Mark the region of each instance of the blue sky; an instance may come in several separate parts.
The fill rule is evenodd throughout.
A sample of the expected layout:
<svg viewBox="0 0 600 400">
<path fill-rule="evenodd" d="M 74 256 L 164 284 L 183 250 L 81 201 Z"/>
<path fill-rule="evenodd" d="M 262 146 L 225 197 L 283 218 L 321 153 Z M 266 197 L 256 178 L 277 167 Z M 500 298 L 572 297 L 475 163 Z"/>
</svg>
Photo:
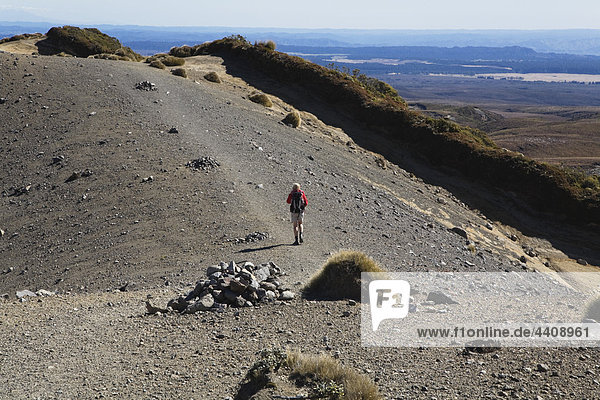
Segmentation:
<svg viewBox="0 0 600 400">
<path fill-rule="evenodd" d="M 0 0 L 0 21 L 13 21 L 22 20 L 77 24 L 117 24 L 183 26 L 281 27 L 286 28 L 440 29 L 570 29 L 583 28 L 600 29 L 600 2 L 596 0 L 506 0 L 498 1 L 474 0 L 349 0 L 345 1 L 305 0 L 296 2 L 256 0 L 186 0 L 168 1 L 134 0 L 77 0 Z"/>
</svg>

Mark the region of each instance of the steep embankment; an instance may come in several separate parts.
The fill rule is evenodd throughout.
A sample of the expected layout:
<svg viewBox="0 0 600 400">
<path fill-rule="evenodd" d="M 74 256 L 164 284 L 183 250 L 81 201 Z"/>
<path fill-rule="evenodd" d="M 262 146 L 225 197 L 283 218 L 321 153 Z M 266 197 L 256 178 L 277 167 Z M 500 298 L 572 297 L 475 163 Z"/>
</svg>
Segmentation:
<svg viewBox="0 0 600 400">
<path fill-rule="evenodd" d="M 0 397 L 139 397 L 215 399 L 231 395 L 259 349 L 284 345 L 314 352 L 327 351 L 376 380 L 386 398 L 475 397 L 505 395 L 557 397 L 566 392 L 580 398 L 595 396 L 595 350 L 534 351 L 504 349 L 493 354 L 465 355 L 455 349 L 397 350 L 361 348 L 359 341 L 360 310 L 344 302 L 313 302 L 297 299 L 289 305 L 273 304 L 216 314 L 143 316 L 146 297 L 161 306 L 178 294 L 187 292 L 208 266 L 222 260 L 276 261 L 286 274 L 284 282 L 297 291 L 320 266 L 330 252 L 349 247 L 367 252 L 389 270 L 422 270 L 426 269 L 488 271 L 522 270 L 521 255 L 527 260 L 527 269 L 567 258 L 546 242 L 528 238 L 473 211 L 446 190 L 426 184 L 413 175 L 352 143 L 343 131 L 329 127 L 305 111 L 300 130 L 279 123 L 291 106 L 276 98 L 270 110 L 248 100 L 253 88 L 238 78 L 225 75 L 222 60 L 209 56 L 190 58 L 186 65 L 191 79 L 183 79 L 142 64 L 89 59 L 0 55 L 1 83 L 0 208 L 0 293 L 9 292 L 11 299 L 0 303 Z M 309 198 L 304 246 L 290 246 L 292 238 L 285 198 L 293 181 L 301 182 Z M 12 298 L 16 289 L 47 289 L 59 292 L 58 296 L 19 303 Z M 195 171 L 185 166 L 188 161 L 209 156 L 220 165 L 207 171 Z M 256 231 L 270 233 L 267 240 L 251 243 L 234 241 Z M 224 78 L 224 84 L 212 84 L 201 77 L 213 69 Z M 147 80 L 155 84 L 155 92 L 136 89 L 136 83 Z M 475 246 L 447 228 L 461 226 Z M 540 256 L 525 256 L 523 246 L 533 245 Z M 545 372 L 535 369 L 540 362 L 549 367 Z"/>
<path fill-rule="evenodd" d="M 408 110 L 402 100 L 389 91 L 385 84 L 382 90 L 374 86 L 372 81 L 351 76 L 310 63 L 300 58 L 277 52 L 264 45 L 251 45 L 239 36 L 192 47 L 186 46 L 172 49 L 171 54 L 181 56 L 203 54 L 217 54 L 224 57 L 229 63 L 243 64 L 241 74 L 248 77 L 248 67 L 258 70 L 269 77 L 323 100 L 343 114 L 352 115 L 355 121 L 369 130 L 370 134 L 360 138 L 355 135 L 351 135 L 356 141 L 384 155 L 395 162 L 401 162 L 392 150 L 396 147 L 407 146 L 433 164 L 458 170 L 466 178 L 476 180 L 485 187 L 515 193 L 521 203 L 535 210 L 546 211 L 583 224 L 600 222 L 600 185 L 595 177 L 588 177 L 550 165 L 536 162 L 517 153 L 507 151 L 496 146 L 481 132 L 440 119 L 436 120 Z M 389 142 L 392 146 L 381 147 L 380 142 Z M 478 205 L 485 209 L 485 202 L 480 201 Z M 313 110 L 314 114 L 321 115 L 318 110 Z"/>
</svg>

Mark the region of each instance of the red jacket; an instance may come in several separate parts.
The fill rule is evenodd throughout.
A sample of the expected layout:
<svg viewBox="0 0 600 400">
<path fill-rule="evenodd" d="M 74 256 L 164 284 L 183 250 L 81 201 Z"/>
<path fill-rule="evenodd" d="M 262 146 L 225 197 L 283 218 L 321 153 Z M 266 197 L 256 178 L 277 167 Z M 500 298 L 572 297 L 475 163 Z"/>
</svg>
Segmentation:
<svg viewBox="0 0 600 400">
<path fill-rule="evenodd" d="M 304 202 L 305 206 L 309 205 L 308 204 L 307 199 L 305 194 L 302 190 L 298 190 L 302 193 L 302 198 Z M 290 192 L 287 199 L 287 203 L 290 204 L 291 204 L 292 198 L 292 194 L 295 192 L 293 191 L 291 192 Z"/>
</svg>

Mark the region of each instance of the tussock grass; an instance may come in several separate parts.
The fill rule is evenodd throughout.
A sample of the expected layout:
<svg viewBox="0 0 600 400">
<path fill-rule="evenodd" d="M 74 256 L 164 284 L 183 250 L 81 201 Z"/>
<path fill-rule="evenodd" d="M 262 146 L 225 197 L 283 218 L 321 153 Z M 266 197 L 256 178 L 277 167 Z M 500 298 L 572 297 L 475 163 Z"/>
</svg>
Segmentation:
<svg viewBox="0 0 600 400">
<path fill-rule="evenodd" d="M 213 71 L 214 72 L 210 72 L 204 75 L 204 79 L 214 83 L 220 83 L 222 82 L 221 79 L 217 73 Z"/>
<path fill-rule="evenodd" d="M 185 78 L 187 78 L 187 73 L 186 69 L 182 68 L 176 68 L 171 71 L 173 75 L 179 76 Z"/>
<path fill-rule="evenodd" d="M 257 93 L 249 96 L 250 100 L 255 103 L 260 104 L 266 107 L 272 107 L 273 105 L 272 101 L 271 100 L 268 96 L 263 93 Z"/>
<path fill-rule="evenodd" d="M 282 121 L 283 123 L 292 127 L 297 128 L 299 127 L 301 123 L 301 119 L 300 115 L 297 111 L 293 111 L 289 113 L 288 113 Z"/>
<path fill-rule="evenodd" d="M 185 61 L 183 58 L 177 57 L 163 53 L 160 53 L 146 58 L 144 62 L 150 63 L 154 61 L 158 61 L 162 62 L 166 66 L 180 66 L 184 65 Z"/>
<path fill-rule="evenodd" d="M 332 255 L 326 262 L 322 268 L 309 282 L 303 289 L 304 295 L 309 298 L 316 298 L 332 300 L 347 299 L 361 300 L 361 272 L 381 273 L 385 271 L 379 267 L 375 261 L 362 252 L 345 250 Z"/>
<path fill-rule="evenodd" d="M 26 34 L 21 34 L 10 37 L 8 37 L 0 39 L 0 44 L 16 41 L 22 40 L 35 39 L 41 39 L 45 36 L 44 35 L 40 33 L 35 33 L 31 34 L 25 33 Z"/>
<path fill-rule="evenodd" d="M 151 61 L 149 65 L 152 67 L 162 69 L 166 69 L 166 67 L 162 62 L 158 60 L 153 60 L 155 61 Z"/>
<path fill-rule="evenodd" d="M 40 52 L 47 54 L 55 54 L 63 52 L 79 57 L 87 57 L 99 54 L 116 54 L 120 60 L 135 61 L 140 61 L 145 58 L 136 53 L 128 47 L 122 46 L 119 40 L 103 33 L 95 28 L 86 28 L 82 29 L 74 26 L 65 26 L 61 27 L 53 27 L 46 33 L 47 39 L 39 42 Z"/>
<path fill-rule="evenodd" d="M 315 380 L 317 383 L 314 388 L 315 394 L 327 399 L 362 400 L 378 400 L 382 399 L 375 384 L 367 377 L 348 367 L 343 366 L 340 362 L 325 354 L 315 355 L 311 355 L 303 354 L 298 351 L 288 351 L 287 356 L 286 364 L 292 371 L 291 376 L 298 375 L 303 378 L 309 378 Z"/>
<path fill-rule="evenodd" d="M 271 51 L 274 51 L 276 48 L 276 44 L 274 41 L 270 40 L 266 41 L 261 41 L 256 44 L 256 46 L 260 46 L 265 48 Z"/>
<path fill-rule="evenodd" d="M 591 299 L 586 305 L 584 312 L 584 319 L 591 319 L 595 321 L 600 323 L 600 296 L 596 296 L 596 297 Z"/>
</svg>

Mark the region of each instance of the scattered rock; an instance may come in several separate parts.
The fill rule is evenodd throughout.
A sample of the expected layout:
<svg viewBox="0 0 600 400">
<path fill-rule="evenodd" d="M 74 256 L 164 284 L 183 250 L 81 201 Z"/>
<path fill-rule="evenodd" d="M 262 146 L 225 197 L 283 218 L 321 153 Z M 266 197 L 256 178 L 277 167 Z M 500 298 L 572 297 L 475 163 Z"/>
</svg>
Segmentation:
<svg viewBox="0 0 600 400">
<path fill-rule="evenodd" d="M 16 297 L 19 299 L 23 299 L 27 297 L 35 297 L 37 296 L 35 293 L 28 290 L 23 290 L 21 291 L 17 291 L 16 293 Z"/>
<path fill-rule="evenodd" d="M 172 127 L 168 132 L 168 133 L 175 134 L 179 133 L 178 129 L 174 127 Z"/>
<path fill-rule="evenodd" d="M 167 309 L 163 309 L 156 307 L 155 307 L 147 300 L 145 304 L 146 304 L 147 313 L 149 314 L 166 313 L 169 311 Z"/>
<path fill-rule="evenodd" d="M 211 170 L 220 166 L 220 165 L 214 158 L 207 156 L 209 157 L 203 157 L 187 162 L 186 166 L 191 168 L 195 170 L 202 170 L 206 171 Z"/>
<path fill-rule="evenodd" d="M 452 227 L 454 228 L 450 228 L 449 231 L 453 232 L 464 238 L 468 240 L 467 232 L 463 229 L 459 227 Z"/>
<path fill-rule="evenodd" d="M 538 372 L 547 372 L 549 371 L 549 367 L 545 364 L 541 363 L 539 364 L 538 364 L 536 369 L 537 369 Z"/>
<path fill-rule="evenodd" d="M 54 296 L 55 294 L 56 293 L 47 290 L 41 289 L 35 292 L 35 293 L 37 296 L 46 297 Z"/>
<path fill-rule="evenodd" d="M 147 177 L 142 179 L 142 183 L 148 182 L 152 182 L 154 179 L 155 178 L 151 175 Z"/>
<path fill-rule="evenodd" d="M 73 172 L 65 181 L 65 183 L 71 182 L 80 178 L 92 176 L 93 174 L 92 170 L 87 169 L 86 170 Z"/>
<path fill-rule="evenodd" d="M 8 293 L 4 293 L 0 295 L 0 299 L 1 298 L 5 300 L 8 300 L 10 297 Z"/>
<path fill-rule="evenodd" d="M 427 298 L 426 301 L 434 302 L 432 303 L 434 304 L 460 304 L 440 291 L 434 291 L 429 293 Z"/>
<path fill-rule="evenodd" d="M 157 89 L 155 84 L 148 81 L 144 81 L 137 83 L 135 86 L 136 89 L 146 91 L 156 91 Z"/>
<path fill-rule="evenodd" d="M 3 104 L 7 102 L 7 99 L 5 98 L 0 98 L 0 104 Z"/>
<path fill-rule="evenodd" d="M 2 229 L 0 229 L 0 237 L 3 237 L 5 235 L 5 231 Z"/>
<path fill-rule="evenodd" d="M 577 263 L 584 266 L 588 265 L 588 263 L 585 259 L 579 258 L 578 260 L 577 258 Z"/>
<path fill-rule="evenodd" d="M 64 155 L 60 155 L 52 158 L 52 162 L 53 164 L 57 164 L 61 163 L 65 160 L 65 156 Z"/>
</svg>

